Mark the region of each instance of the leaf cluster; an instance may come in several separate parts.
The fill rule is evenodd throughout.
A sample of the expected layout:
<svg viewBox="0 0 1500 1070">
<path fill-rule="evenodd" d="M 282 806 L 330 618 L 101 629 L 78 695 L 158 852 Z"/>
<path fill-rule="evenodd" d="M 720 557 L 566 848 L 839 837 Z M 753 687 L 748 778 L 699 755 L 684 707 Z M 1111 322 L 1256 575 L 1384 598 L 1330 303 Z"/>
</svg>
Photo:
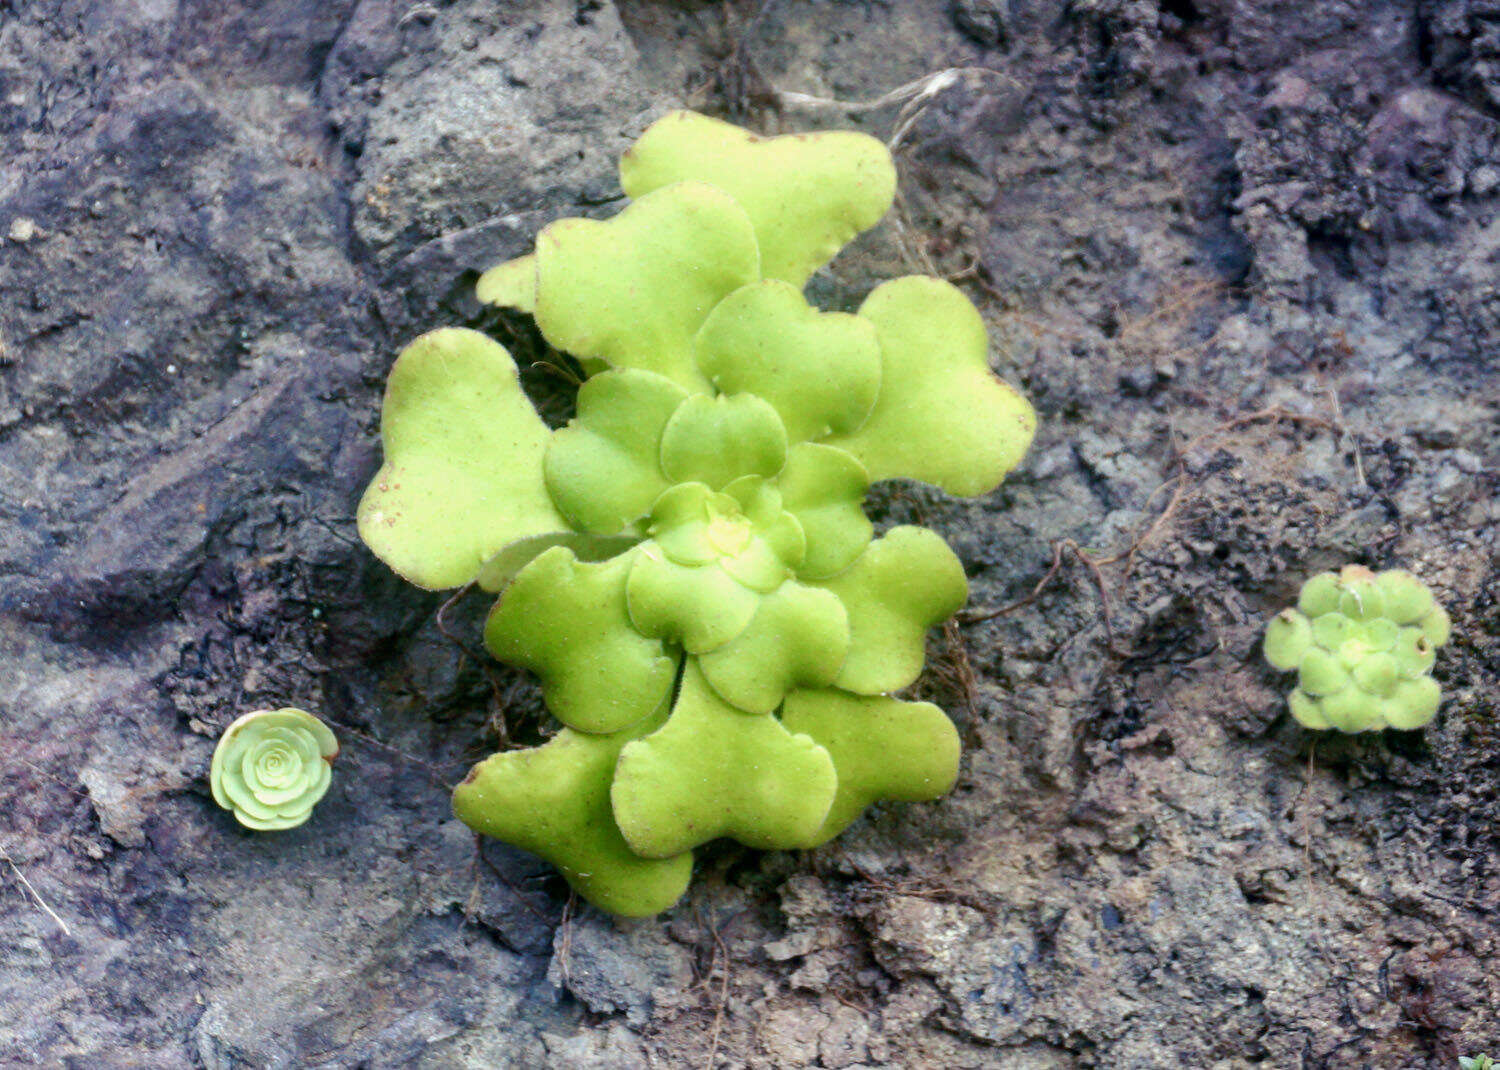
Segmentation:
<svg viewBox="0 0 1500 1070">
<path fill-rule="evenodd" d="M 892 698 L 921 674 L 926 630 L 956 612 L 968 595 L 963 567 L 941 538 L 926 529 L 899 526 L 876 539 L 861 504 L 873 480 L 915 478 L 962 496 L 989 492 L 1022 457 L 1036 425 L 1030 405 L 989 371 L 986 329 L 970 301 L 947 281 L 907 276 L 877 287 L 853 315 L 811 307 L 801 290 L 810 275 L 890 207 L 896 183 L 890 154 L 873 138 L 846 132 L 764 138 L 686 111 L 656 122 L 620 162 L 630 205 L 610 220 L 562 219 L 540 231 L 534 253 L 495 267 L 479 280 L 480 298 L 530 313 L 547 340 L 589 369 L 573 422 L 549 432 L 520 389 L 514 362 L 502 346 L 473 330 L 439 329 L 414 341 L 392 368 L 381 419 L 386 460 L 359 506 L 360 535 L 381 558 L 416 584 L 440 590 L 476 581 L 500 594 L 484 636 L 495 657 L 536 673 L 562 730 L 542 747 L 496 754 L 478 765 L 455 793 L 455 812 L 473 828 L 549 858 L 585 898 L 614 913 L 643 916 L 669 906 L 687 886 L 693 848 L 721 835 L 768 850 L 814 846 L 836 835 L 875 799 L 932 799 L 955 781 L 960 746 L 953 725 L 935 705 Z"/>
</svg>

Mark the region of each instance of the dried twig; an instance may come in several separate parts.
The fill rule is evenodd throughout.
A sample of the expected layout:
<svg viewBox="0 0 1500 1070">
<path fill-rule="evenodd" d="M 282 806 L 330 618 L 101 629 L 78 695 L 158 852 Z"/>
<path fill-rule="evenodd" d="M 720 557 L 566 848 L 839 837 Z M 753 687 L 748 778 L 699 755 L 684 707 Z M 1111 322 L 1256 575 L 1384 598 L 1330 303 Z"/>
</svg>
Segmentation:
<svg viewBox="0 0 1500 1070">
<path fill-rule="evenodd" d="M 710 924 L 709 929 L 716 946 L 715 959 L 721 963 L 720 989 L 710 1039 L 709 1052 L 704 1064 L 705 1070 L 712 1070 L 716 1060 L 720 1042 L 723 1022 L 727 1007 L 730 978 L 730 956 L 717 926 Z"/>
<path fill-rule="evenodd" d="M 463 639 L 449 630 L 444 615 L 478 584 L 477 578 L 460 588 L 441 605 L 435 614 L 435 623 L 440 633 L 457 647 L 484 675 L 489 684 L 496 706 L 496 714 L 491 720 L 496 729 L 501 749 L 509 749 L 510 741 L 509 729 L 504 717 L 506 705 L 502 687 L 485 654 L 475 649 Z"/>
<path fill-rule="evenodd" d="M 957 623 L 964 625 L 982 622 L 1006 615 L 1034 602 L 1059 571 L 1061 566 L 1064 541 L 1059 540 L 1053 544 L 1053 553 L 1050 567 L 1028 595 L 1011 603 L 993 609 L 964 611 L 956 616 Z"/>
<path fill-rule="evenodd" d="M 0 859 L 6 863 L 35 902 L 59 927 L 66 936 L 72 937 L 71 931 L 63 919 L 43 898 L 38 891 L 15 862 L 4 849 L 0 847 Z"/>
<path fill-rule="evenodd" d="M 1303 423 L 1338 432 L 1338 426 L 1322 417 L 1293 412 L 1280 406 L 1269 406 L 1226 421 L 1197 435 L 1181 448 L 1174 448 L 1176 472 L 1147 498 L 1147 504 L 1169 485 L 1174 489 L 1164 509 L 1121 550 L 1103 557 L 1095 558 L 1070 539 L 1055 541 L 1050 566 L 1029 594 L 1011 603 L 992 609 L 976 609 L 960 615 L 956 618 L 961 625 L 974 624 L 1006 615 L 1034 602 L 1061 569 L 1064 551 L 1069 552 L 1089 570 L 1099 593 L 1107 646 L 1115 654 L 1111 607 L 1108 586 L 1103 573 L 1103 568 L 1124 562 L 1122 581 L 1131 575 L 1136 557 L 1141 548 L 1161 530 L 1175 513 L 1185 496 L 1189 483 L 1186 461 L 1194 450 L 1212 438 L 1255 422 L 1270 419 Z"/>
<path fill-rule="evenodd" d="M 568 899 L 564 906 L 560 922 L 559 948 L 557 952 L 560 964 L 564 988 L 571 988 L 570 962 L 572 938 L 572 920 L 577 906 L 577 893 L 570 888 Z"/>
</svg>

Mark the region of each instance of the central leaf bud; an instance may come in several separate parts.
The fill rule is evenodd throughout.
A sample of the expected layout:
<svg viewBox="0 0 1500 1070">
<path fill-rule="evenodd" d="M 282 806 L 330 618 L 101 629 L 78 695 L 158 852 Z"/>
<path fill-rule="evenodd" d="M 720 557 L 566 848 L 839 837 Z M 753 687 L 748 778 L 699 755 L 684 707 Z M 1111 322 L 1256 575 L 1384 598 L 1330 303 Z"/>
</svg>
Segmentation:
<svg viewBox="0 0 1500 1070">
<path fill-rule="evenodd" d="M 672 563 L 692 569 L 716 564 L 742 585 L 762 594 L 776 589 L 802 561 L 806 546 L 805 535 L 797 519 L 783 508 L 781 495 L 769 482 L 755 475 L 735 480 L 720 492 L 698 482 L 682 483 L 665 491 L 653 505 L 648 530 L 653 540 Z"/>
<path fill-rule="evenodd" d="M 719 511 L 715 503 L 710 502 L 709 507 L 710 517 L 706 530 L 706 536 L 710 545 L 722 555 L 734 555 L 742 552 L 752 535 L 752 529 L 748 520 L 735 509 L 733 514 Z"/>
</svg>

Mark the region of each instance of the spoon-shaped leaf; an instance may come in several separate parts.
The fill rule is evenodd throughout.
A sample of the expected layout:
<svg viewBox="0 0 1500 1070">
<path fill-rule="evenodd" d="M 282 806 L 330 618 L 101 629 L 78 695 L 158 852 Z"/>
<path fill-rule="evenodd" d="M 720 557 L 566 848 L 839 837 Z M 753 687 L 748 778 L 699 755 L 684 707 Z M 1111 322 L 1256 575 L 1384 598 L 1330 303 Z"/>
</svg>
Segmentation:
<svg viewBox="0 0 1500 1070">
<path fill-rule="evenodd" d="M 481 302 L 507 308 L 513 308 L 528 312 L 534 312 L 536 300 L 536 264 L 534 255 L 527 255 L 500 264 L 484 272 L 476 282 L 476 297 Z"/>
<path fill-rule="evenodd" d="M 736 639 L 697 659 L 703 675 L 721 698 L 740 709 L 754 713 L 769 713 L 780 705 L 785 694 L 796 686 L 817 687 L 831 683 L 838 674 L 849 645 L 848 617 L 839 599 L 829 592 L 788 581 L 773 593 L 763 597 L 749 625 Z"/>
<path fill-rule="evenodd" d="M 619 753 L 629 740 L 655 728 L 664 720 L 666 711 L 615 735 L 586 735 L 567 728 L 541 747 L 497 753 L 476 766 L 454 792 L 454 813 L 472 829 L 538 855 L 552 863 L 582 897 L 602 909 L 621 916 L 648 916 L 667 908 L 681 896 L 691 877 L 692 855 L 685 853 L 659 859 L 642 858 L 628 847 L 614 821 L 609 795 Z"/>
<path fill-rule="evenodd" d="M 484 563 L 510 543 L 530 536 L 567 530 L 569 526 L 555 508 L 543 481 L 542 462 L 550 433 L 520 388 L 516 368 L 505 348 L 479 332 L 446 327 L 419 337 L 400 354 L 388 378 L 381 424 L 386 459 L 363 496 L 357 512 L 359 534 L 373 552 L 409 581 L 432 590 L 461 586 L 475 579 Z"/>
<path fill-rule="evenodd" d="M 810 306 L 796 287 L 778 280 L 769 280 L 737 290 L 715 308 L 696 337 L 695 347 L 699 369 L 722 393 L 747 393 L 766 399 L 779 413 L 792 443 L 853 431 L 865 420 L 875 401 L 880 384 L 881 352 L 875 329 L 868 320 L 850 314 L 821 312 Z"/>
<path fill-rule="evenodd" d="M 1036 429 L 1036 416 L 1026 399 L 991 373 L 987 358 L 988 340 L 983 321 L 971 302 L 952 284 L 933 278 L 910 276 L 885 283 L 872 292 L 858 312 L 876 326 L 882 349 L 882 376 L 879 396 L 868 420 L 853 434 L 828 439 L 863 462 L 872 480 L 901 477 L 923 480 L 956 495 L 972 496 L 992 491 L 1023 456 Z"/>
<path fill-rule="evenodd" d="M 871 540 L 873 527 L 861 508 L 869 482 L 863 466 L 849 454 L 837 448 L 817 443 L 800 443 L 789 451 L 786 465 L 777 480 L 785 509 L 798 519 L 806 536 L 806 551 L 797 573 L 806 579 L 826 579 L 842 571 L 860 555 Z"/>
<path fill-rule="evenodd" d="M 738 204 L 719 189 L 699 182 L 685 182 L 649 193 L 609 221 L 568 218 L 545 227 L 537 238 L 537 284 L 535 318 L 548 342 L 578 357 L 597 357 L 618 368 L 638 368 L 663 374 L 693 391 L 707 388 L 692 359 L 692 339 L 711 310 L 729 293 L 759 277 L 759 255 L 750 221 Z"/>
<path fill-rule="evenodd" d="M 688 398 L 669 419 L 661 437 L 661 469 L 675 483 L 697 481 L 717 490 L 744 476 L 775 476 L 785 464 L 788 441 L 786 431 L 775 409 L 767 401 L 750 393 L 718 396 L 696 395 Z"/>
<path fill-rule="evenodd" d="M 938 798 L 951 789 L 957 777 L 961 747 L 957 730 L 943 711 L 931 703 L 902 701 L 891 698 L 859 696 L 833 689 L 797 690 L 787 696 L 781 719 L 788 731 L 806 733 L 831 753 L 838 776 L 838 792 L 823 825 L 806 846 L 816 846 L 838 835 L 870 804 L 879 800 L 924 801 Z"/>
<path fill-rule="evenodd" d="M 654 123 L 621 159 L 621 184 L 630 197 L 643 197 L 651 191 L 687 179 L 699 179 L 723 189 L 742 205 L 755 225 L 764 276 L 802 286 L 813 271 L 829 261 L 851 238 L 877 223 L 893 202 L 897 174 L 889 152 L 880 142 L 861 133 L 842 131 L 763 138 L 724 122 L 687 111 L 677 111 Z"/>
<path fill-rule="evenodd" d="M 610 733 L 628 726 L 658 709 L 668 696 L 677 667 L 660 640 L 645 637 L 633 627 L 626 608 L 625 588 L 632 557 L 626 554 L 598 564 L 581 563 L 567 547 L 557 547 L 542 554 L 518 574 L 492 612 L 485 627 L 485 645 L 498 659 L 534 671 L 541 679 L 548 708 L 563 724 L 590 733 Z"/>
<path fill-rule="evenodd" d="M 760 597 L 728 574 L 717 564 L 684 567 L 670 560 L 656 544 L 647 541 L 635 555 L 626 587 L 628 610 L 635 627 L 645 635 L 681 644 L 690 654 L 705 653 L 723 645 L 742 633 L 754 615 Z"/>
<path fill-rule="evenodd" d="M 576 418 L 554 434 L 543 463 L 547 486 L 558 508 L 584 531 L 611 535 L 645 514 L 668 484 L 659 467 L 662 430 L 688 394 L 671 380 L 651 372 L 630 369 L 604 372 L 587 380 L 578 391 Z"/>
<path fill-rule="evenodd" d="M 763 849 L 784 849 L 807 842 L 822 825 L 836 792 L 836 775 L 828 752 L 806 735 L 792 735 L 774 716 L 747 714 L 722 702 L 691 660 L 684 671 L 681 690 L 667 724 L 653 734 L 627 744 L 621 753 L 611 793 L 616 821 L 633 851 L 648 858 L 669 857 L 720 836 L 730 836 L 747 846 Z"/>
<path fill-rule="evenodd" d="M 961 609 L 967 597 L 967 582 L 961 563 L 938 535 L 927 529 L 905 526 L 895 528 L 873 543 L 845 572 L 819 585 L 839 596 L 848 614 L 851 642 L 848 654 L 835 683 L 841 688 L 866 695 L 893 691 L 911 684 L 922 671 L 926 630 Z"/>
</svg>

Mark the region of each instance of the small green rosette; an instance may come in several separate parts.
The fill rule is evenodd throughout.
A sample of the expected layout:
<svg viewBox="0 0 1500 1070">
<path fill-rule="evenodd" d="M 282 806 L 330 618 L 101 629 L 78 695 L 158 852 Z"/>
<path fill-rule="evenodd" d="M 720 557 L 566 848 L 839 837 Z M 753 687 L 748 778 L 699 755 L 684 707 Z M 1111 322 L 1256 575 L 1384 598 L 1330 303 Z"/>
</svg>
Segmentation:
<svg viewBox="0 0 1500 1070">
<path fill-rule="evenodd" d="M 1436 650 L 1450 638 L 1450 619 L 1427 587 L 1406 570 L 1392 570 L 1376 573 L 1362 566 L 1352 565 L 1310 578 L 1301 590 L 1297 607 L 1284 610 L 1269 622 L 1264 642 L 1264 656 L 1275 669 L 1297 673 L 1298 685 L 1287 699 L 1294 717 L 1304 726 L 1315 730 L 1335 729 L 1348 733 L 1394 728 L 1408 730 L 1422 727 L 1435 717 L 1441 698 L 1440 687 L 1431 676 Z"/>
<path fill-rule="evenodd" d="M 212 759 L 209 784 L 215 801 L 246 827 L 261 831 L 290 829 L 305 823 L 331 783 L 331 764 L 340 751 L 335 736 L 323 722 L 299 708 L 252 711 L 235 720 L 221 736 Z"/>
</svg>

